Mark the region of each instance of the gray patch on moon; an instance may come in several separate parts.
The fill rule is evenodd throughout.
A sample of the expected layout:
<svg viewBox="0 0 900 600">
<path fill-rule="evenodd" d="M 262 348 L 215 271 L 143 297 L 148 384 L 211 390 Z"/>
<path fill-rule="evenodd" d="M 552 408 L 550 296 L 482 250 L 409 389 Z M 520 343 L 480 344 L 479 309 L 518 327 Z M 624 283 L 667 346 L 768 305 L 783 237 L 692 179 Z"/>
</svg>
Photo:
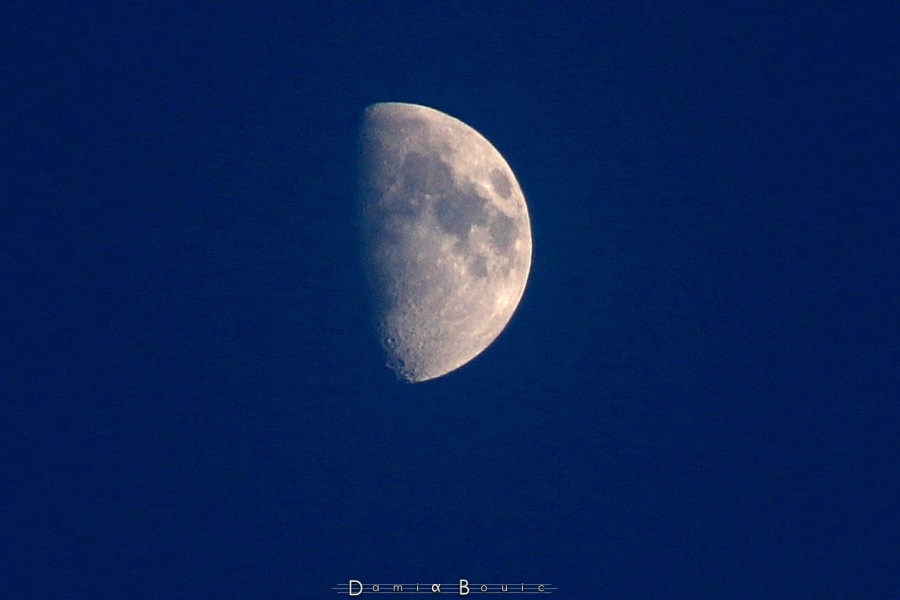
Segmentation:
<svg viewBox="0 0 900 600">
<path fill-rule="evenodd" d="M 515 221 L 508 216 L 502 213 L 498 213 L 494 217 L 489 227 L 491 238 L 495 247 L 503 251 L 507 251 L 511 248 L 517 237 L 517 229 Z"/>
<path fill-rule="evenodd" d="M 490 179 L 493 189 L 504 199 L 508 198 L 511 194 L 511 184 L 508 178 L 498 169 L 493 169 L 490 173 Z"/>
<path fill-rule="evenodd" d="M 484 278 L 488 276 L 487 259 L 484 255 L 478 254 L 473 258 L 471 268 L 472 272 L 479 278 Z"/>
<path fill-rule="evenodd" d="M 439 225 L 447 233 L 455 236 L 464 241 L 468 239 L 469 233 L 474 225 L 487 225 L 487 216 L 484 210 L 489 201 L 471 192 L 458 192 L 446 196 L 439 199 L 435 207 L 435 215 Z"/>
<path fill-rule="evenodd" d="M 453 176 L 450 166 L 435 155 L 427 156 L 418 152 L 409 152 L 404 159 L 402 167 L 403 186 L 407 193 L 436 195 L 446 193 L 453 188 Z"/>
</svg>

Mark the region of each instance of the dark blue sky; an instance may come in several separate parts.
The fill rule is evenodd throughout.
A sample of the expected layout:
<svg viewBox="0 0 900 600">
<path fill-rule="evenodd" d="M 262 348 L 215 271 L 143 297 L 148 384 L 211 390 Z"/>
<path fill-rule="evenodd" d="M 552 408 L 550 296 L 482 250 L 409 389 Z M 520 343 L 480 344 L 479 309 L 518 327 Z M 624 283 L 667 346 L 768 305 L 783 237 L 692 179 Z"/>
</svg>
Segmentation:
<svg viewBox="0 0 900 600">
<path fill-rule="evenodd" d="M 899 208 L 900 40 L 895 3 L 785 5 L 717 2 L 553 3 L 436 8 L 426 1 L 359 8 L 291 4 L 13 3 L 0 7 L 0 597 L 16 598 L 333 598 L 340 582 L 552 582 L 556 598 L 894 598 L 900 596 Z M 357 267 L 353 222 L 353 153 L 360 110 L 376 101 L 418 102 L 458 117 L 484 134 L 507 158 L 529 200 L 535 259 L 523 301 L 506 331 L 482 356 L 452 375 L 416 386 L 396 383 L 369 335 Z"/>
</svg>

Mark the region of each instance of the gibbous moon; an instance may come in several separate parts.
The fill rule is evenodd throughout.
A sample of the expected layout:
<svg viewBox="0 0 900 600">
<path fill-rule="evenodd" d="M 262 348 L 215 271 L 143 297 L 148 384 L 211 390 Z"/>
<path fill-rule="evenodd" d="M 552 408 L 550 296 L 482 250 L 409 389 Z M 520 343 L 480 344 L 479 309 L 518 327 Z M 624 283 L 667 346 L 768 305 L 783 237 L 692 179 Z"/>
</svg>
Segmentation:
<svg viewBox="0 0 900 600">
<path fill-rule="evenodd" d="M 482 135 L 464 123 L 432 108 L 406 103 L 379 103 L 366 108 L 362 123 L 359 152 L 359 203 L 364 259 L 377 330 L 388 364 L 403 381 L 420 382 L 443 376 L 472 360 L 489 346 L 507 325 L 523 294 L 531 265 L 532 243 L 529 216 L 522 191 L 505 159 Z"/>
</svg>

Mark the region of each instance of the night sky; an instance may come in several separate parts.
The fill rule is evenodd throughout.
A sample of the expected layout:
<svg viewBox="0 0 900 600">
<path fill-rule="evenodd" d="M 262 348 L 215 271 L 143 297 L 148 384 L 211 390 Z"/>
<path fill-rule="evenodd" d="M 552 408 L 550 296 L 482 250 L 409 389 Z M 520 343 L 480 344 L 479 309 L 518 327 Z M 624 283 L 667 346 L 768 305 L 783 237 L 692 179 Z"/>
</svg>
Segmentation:
<svg viewBox="0 0 900 600">
<path fill-rule="evenodd" d="M 900 598 L 900 42 L 900 9 L 896 3 L 589 2 L 449 3 L 283 3 L 13 2 L 0 11 L 0 598 L 342 598 L 332 588 L 345 583 L 542 583 L 557 586 L 552 598 Z M 533 225 L 534 255 L 528 288 L 507 329 L 479 358 L 445 377 L 419 384 L 401 384 L 387 368 L 368 325 L 354 224 L 354 154 L 362 109 L 384 100 L 422 104 L 459 118 L 486 136 L 507 159 L 525 193 Z"/>
</svg>

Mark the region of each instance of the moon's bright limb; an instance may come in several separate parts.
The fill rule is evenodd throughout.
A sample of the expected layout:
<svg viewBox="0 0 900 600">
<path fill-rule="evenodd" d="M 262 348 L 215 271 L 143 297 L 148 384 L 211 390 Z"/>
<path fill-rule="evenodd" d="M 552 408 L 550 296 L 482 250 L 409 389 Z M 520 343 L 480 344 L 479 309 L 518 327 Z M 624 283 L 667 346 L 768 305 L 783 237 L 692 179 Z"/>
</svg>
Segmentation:
<svg viewBox="0 0 900 600">
<path fill-rule="evenodd" d="M 463 122 L 431 108 L 405 103 L 378 103 L 365 109 L 359 151 L 359 191 L 364 254 L 378 331 L 389 365 L 402 380 L 418 382 L 439 377 L 464 365 L 488 347 L 507 325 L 523 294 L 531 263 L 532 243 L 529 216 L 522 191 L 505 159 L 484 137 Z"/>
</svg>

